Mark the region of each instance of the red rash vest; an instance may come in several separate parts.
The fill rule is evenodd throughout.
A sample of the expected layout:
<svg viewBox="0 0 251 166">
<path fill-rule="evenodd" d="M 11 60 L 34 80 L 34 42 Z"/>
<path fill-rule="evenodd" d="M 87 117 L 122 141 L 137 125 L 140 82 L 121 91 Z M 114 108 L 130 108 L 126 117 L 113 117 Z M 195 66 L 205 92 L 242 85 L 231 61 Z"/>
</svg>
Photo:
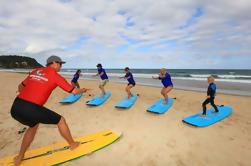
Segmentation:
<svg viewBox="0 0 251 166">
<path fill-rule="evenodd" d="M 40 105 L 44 105 L 47 100 L 54 89 L 58 86 L 64 90 L 70 93 L 75 88 L 70 84 L 60 75 L 56 72 L 56 70 L 50 67 L 45 67 L 43 68 L 39 68 L 32 71 L 22 83 L 24 87 L 18 96 L 20 98 L 33 103 Z"/>
</svg>

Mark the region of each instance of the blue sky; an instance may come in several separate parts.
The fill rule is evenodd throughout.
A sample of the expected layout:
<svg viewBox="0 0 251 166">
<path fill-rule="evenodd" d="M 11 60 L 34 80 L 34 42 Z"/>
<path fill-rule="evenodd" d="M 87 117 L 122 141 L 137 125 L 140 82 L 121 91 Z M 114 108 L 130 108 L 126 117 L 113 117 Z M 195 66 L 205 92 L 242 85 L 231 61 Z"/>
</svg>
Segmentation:
<svg viewBox="0 0 251 166">
<path fill-rule="evenodd" d="M 60 56 L 67 61 L 65 67 L 70 68 L 74 67 L 83 68 L 95 68 L 97 63 L 101 63 L 107 68 L 123 68 L 127 66 L 134 68 L 218 68 L 235 69 L 242 68 L 251 69 L 251 49 L 249 49 L 251 44 L 251 17 L 250 13 L 251 7 L 251 1 L 247 0 L 234 1 L 224 0 L 216 1 L 186 0 L 188 1 L 179 0 L 175 1 L 167 0 L 129 0 L 125 1 L 107 0 L 94 0 L 90 1 L 84 0 L 45 0 L 41 1 L 29 0 L 19 3 L 15 0 L 3 1 L 0 0 L 1 11 L 0 12 L 0 54 L 16 54 L 35 57 L 42 65 L 50 55 L 55 54 Z"/>
</svg>

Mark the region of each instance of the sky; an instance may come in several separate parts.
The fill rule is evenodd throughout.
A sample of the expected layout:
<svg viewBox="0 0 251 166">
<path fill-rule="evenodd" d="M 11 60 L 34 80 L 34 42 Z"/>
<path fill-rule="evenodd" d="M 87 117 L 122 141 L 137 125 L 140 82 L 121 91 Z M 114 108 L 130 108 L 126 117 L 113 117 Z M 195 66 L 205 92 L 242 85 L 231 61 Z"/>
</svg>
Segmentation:
<svg viewBox="0 0 251 166">
<path fill-rule="evenodd" d="M 95 68 L 97 63 L 102 63 L 105 68 L 123 68 L 127 66 L 131 68 L 157 68 L 182 69 L 186 68 L 191 69 L 197 68 L 218 69 L 251 69 L 251 0 L 245 0 L 232 1 L 228 0 L 112 0 L 27 0 L 22 1 L 16 0 L 0 0 L 0 55 L 13 54 L 33 57 L 40 63 L 44 65 L 47 58 L 51 55 L 57 55 L 67 62 L 64 66 L 66 68 Z"/>
</svg>

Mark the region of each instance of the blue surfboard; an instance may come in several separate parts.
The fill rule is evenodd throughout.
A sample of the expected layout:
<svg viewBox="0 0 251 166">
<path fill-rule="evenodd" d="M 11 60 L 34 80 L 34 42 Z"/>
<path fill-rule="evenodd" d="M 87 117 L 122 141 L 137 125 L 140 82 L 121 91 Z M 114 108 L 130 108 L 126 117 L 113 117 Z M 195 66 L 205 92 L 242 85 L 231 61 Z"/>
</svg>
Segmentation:
<svg viewBox="0 0 251 166">
<path fill-rule="evenodd" d="M 129 108 L 136 102 L 137 98 L 136 94 L 135 96 L 134 94 L 132 97 L 131 96 L 129 100 L 128 97 L 123 98 L 117 105 L 114 106 L 117 108 L 125 108 L 123 109 Z"/>
<path fill-rule="evenodd" d="M 60 103 L 64 104 L 68 104 L 76 102 L 77 100 L 81 98 L 82 94 L 76 94 L 78 95 L 71 94 L 70 95 L 61 100 Z"/>
<path fill-rule="evenodd" d="M 228 106 L 218 106 L 219 113 L 215 113 L 214 109 L 211 109 L 207 110 L 207 115 L 208 116 L 204 117 L 199 116 L 203 113 L 198 113 L 183 119 L 182 121 L 191 125 L 199 127 L 205 127 L 213 124 L 224 119 L 230 115 L 231 115 L 232 111 L 232 108 Z"/>
<path fill-rule="evenodd" d="M 173 103 L 173 99 L 169 97 L 168 99 L 168 103 L 167 104 L 163 103 L 165 102 L 163 98 L 159 100 L 149 107 L 146 111 L 155 113 L 159 114 L 163 114 L 164 113 L 171 107 Z"/>
<path fill-rule="evenodd" d="M 99 97 L 102 95 L 100 94 L 92 99 L 86 102 L 87 105 L 96 106 L 98 106 L 104 103 L 110 96 L 111 95 L 110 92 L 106 91 L 106 93 L 104 97 Z"/>
</svg>

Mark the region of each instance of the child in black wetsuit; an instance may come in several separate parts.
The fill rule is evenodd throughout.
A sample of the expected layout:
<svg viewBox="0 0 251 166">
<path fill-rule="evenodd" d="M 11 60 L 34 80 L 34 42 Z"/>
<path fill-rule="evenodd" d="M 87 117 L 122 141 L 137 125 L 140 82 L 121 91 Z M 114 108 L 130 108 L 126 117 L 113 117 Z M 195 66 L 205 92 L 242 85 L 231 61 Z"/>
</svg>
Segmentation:
<svg viewBox="0 0 251 166">
<path fill-rule="evenodd" d="M 207 93 L 207 97 L 205 101 L 204 101 L 202 105 L 203 109 L 203 111 L 202 116 L 205 117 L 206 115 L 206 106 L 209 102 L 212 105 L 215 110 L 216 113 L 220 111 L 218 110 L 217 106 L 214 103 L 215 96 L 216 92 L 216 84 L 214 82 L 214 78 L 213 76 L 209 76 L 208 79 L 209 86 L 208 87 Z"/>
</svg>

